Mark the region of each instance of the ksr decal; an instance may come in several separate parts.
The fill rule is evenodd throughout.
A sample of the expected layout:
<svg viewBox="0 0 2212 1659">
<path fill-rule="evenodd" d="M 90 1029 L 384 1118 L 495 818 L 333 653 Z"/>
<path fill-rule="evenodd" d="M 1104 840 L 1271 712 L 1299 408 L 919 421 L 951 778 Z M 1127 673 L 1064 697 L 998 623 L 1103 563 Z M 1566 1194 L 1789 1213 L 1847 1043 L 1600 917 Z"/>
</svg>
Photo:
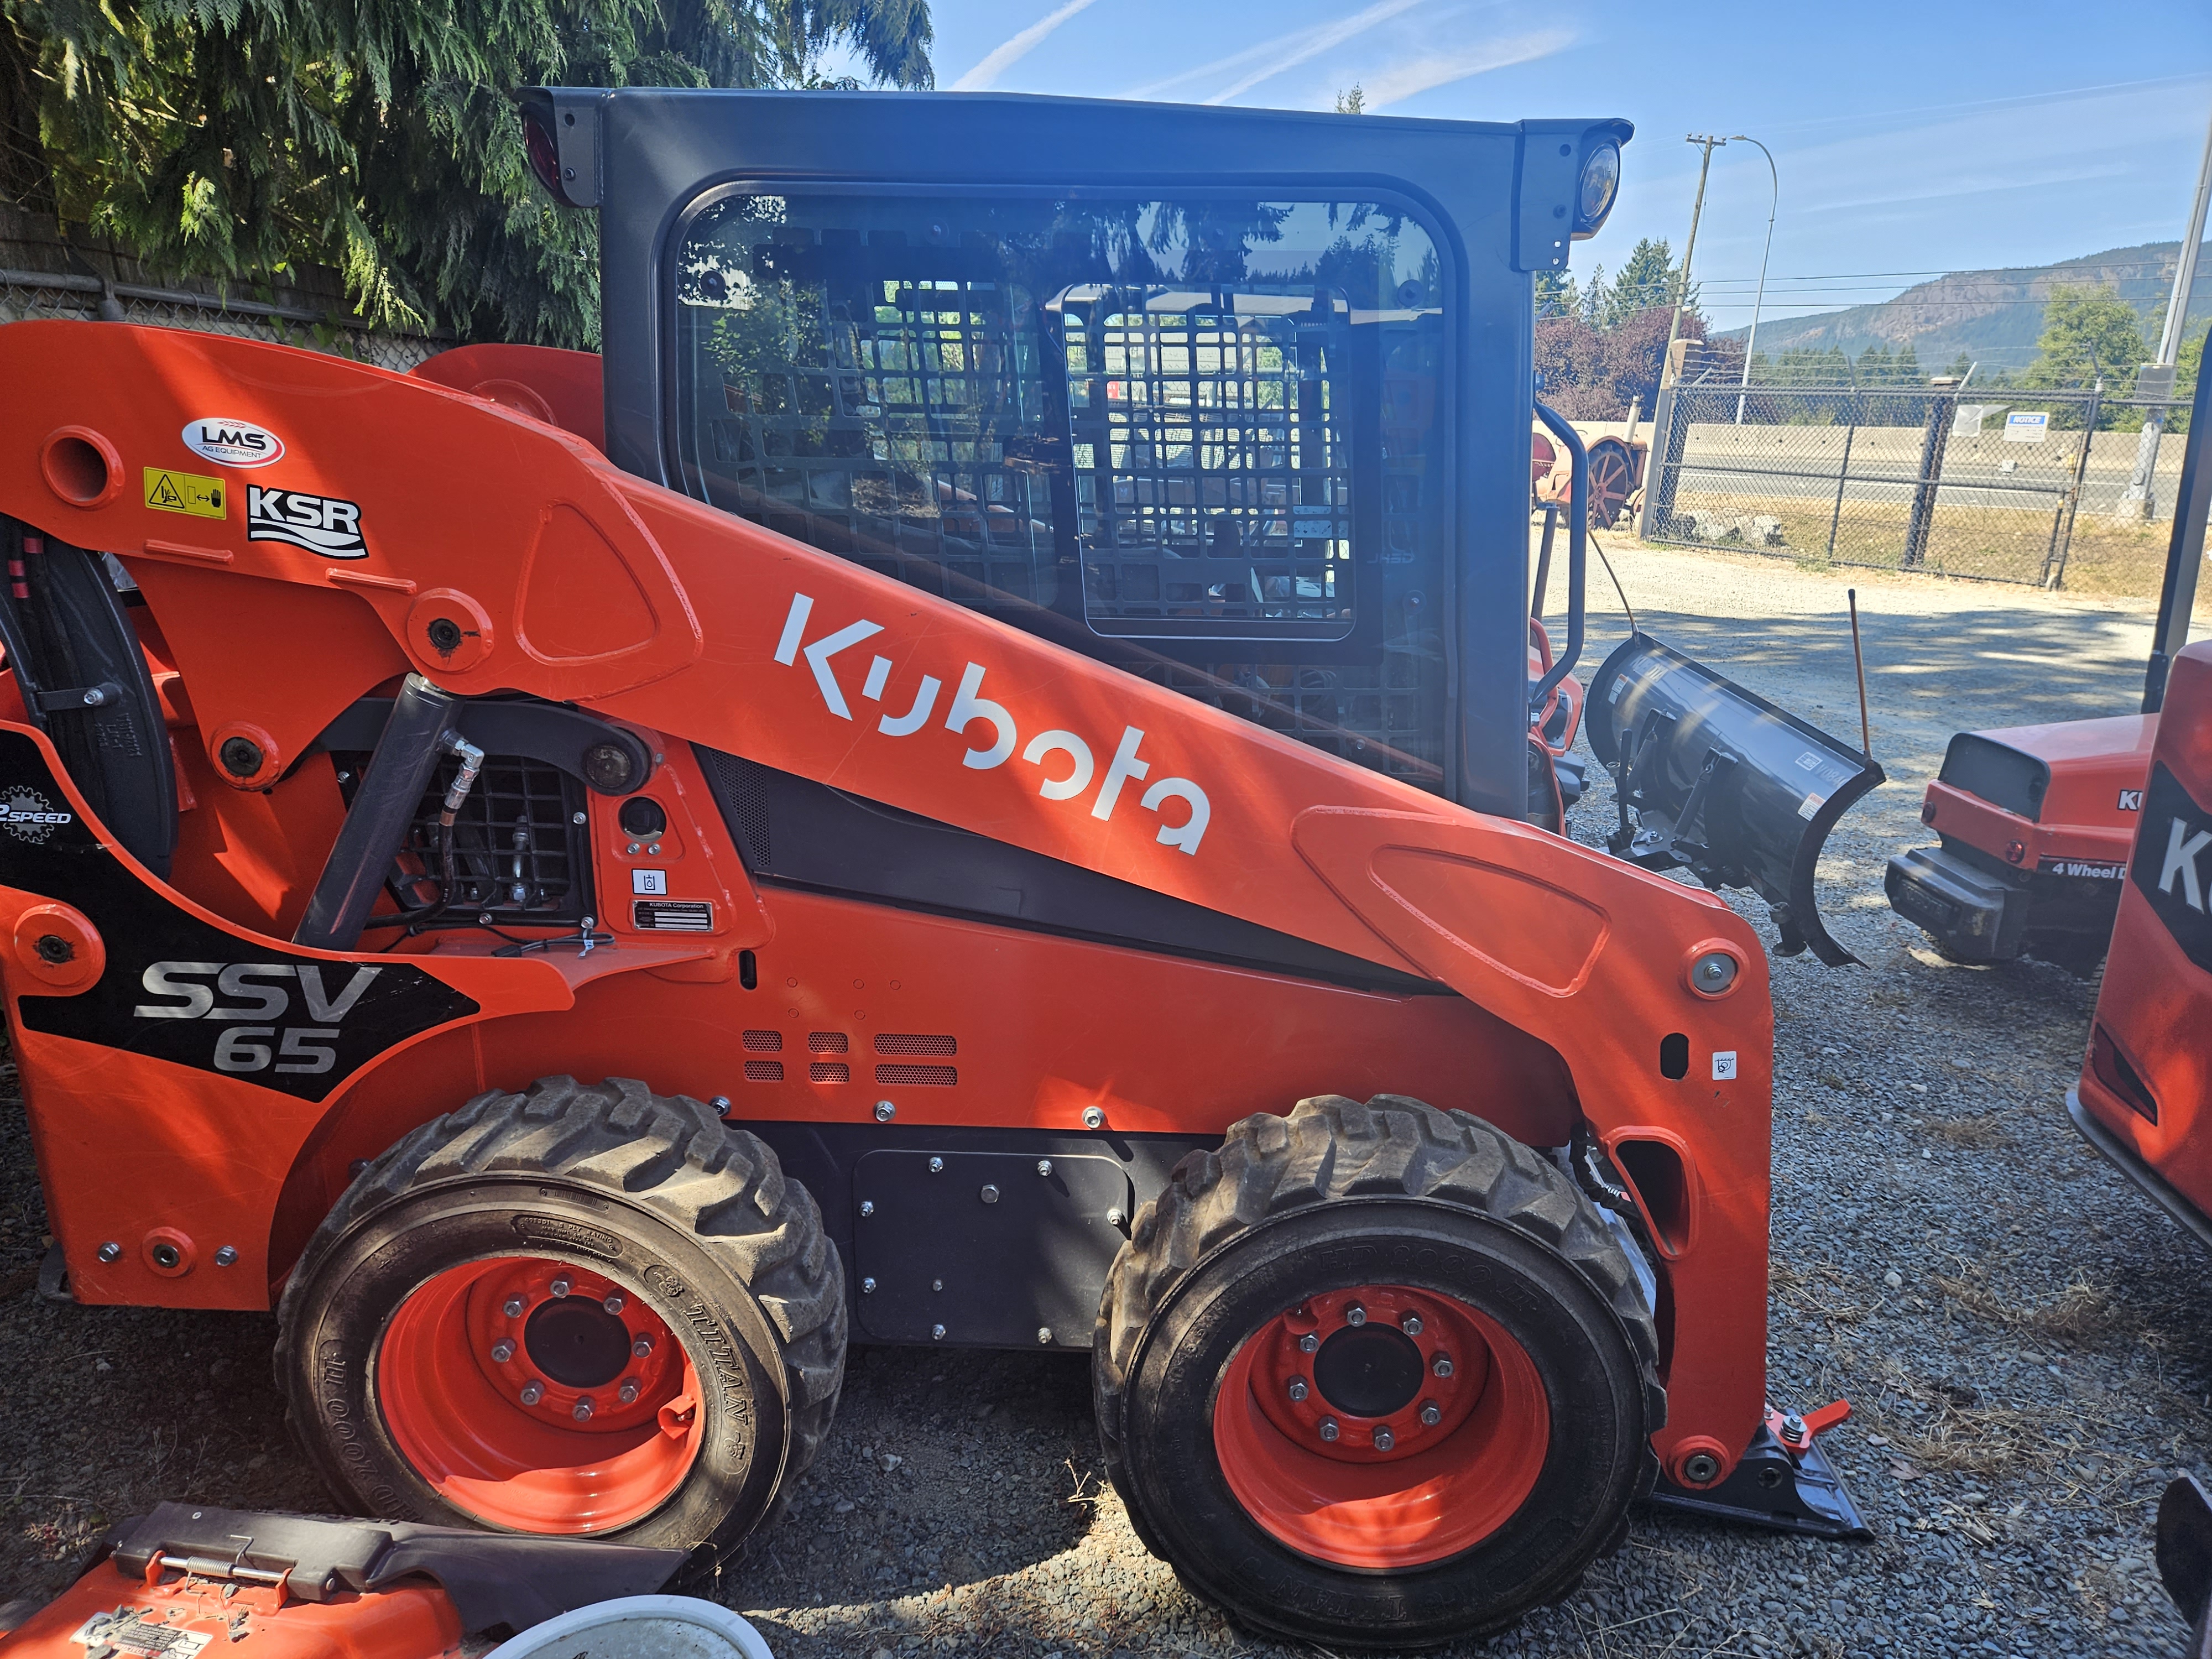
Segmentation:
<svg viewBox="0 0 2212 1659">
<path fill-rule="evenodd" d="M 830 659 L 884 630 L 880 624 L 863 619 L 805 642 L 814 601 L 809 594 L 795 593 L 775 654 L 777 663 L 794 666 L 803 656 L 830 714 L 849 721 L 854 716 Z M 967 662 L 943 720 L 945 729 L 964 737 L 972 724 L 987 721 L 994 732 L 990 744 L 966 750 L 961 763 L 969 769 L 988 770 L 1002 765 L 1016 753 L 1019 735 L 1016 720 L 1004 704 L 980 696 L 986 669 Z M 1089 790 L 1098 769 L 1091 744 L 1071 730 L 1054 729 L 1039 732 L 1020 749 L 1020 758 L 1043 772 L 1037 793 L 1054 802 L 1075 799 Z M 1158 813 L 1170 799 L 1182 801 L 1188 812 L 1183 823 L 1160 824 L 1157 840 L 1194 856 L 1211 818 L 1209 799 L 1197 782 L 1170 776 L 1152 782 L 1140 797 L 1140 806 Z M 1139 756 L 1145 732 L 1127 726 L 1091 801 L 1092 817 L 1109 821 L 1119 805 L 1125 783 L 1146 780 L 1152 763 Z M 943 683 L 925 673 L 906 714 L 881 715 L 877 728 L 886 736 L 902 738 L 921 732 L 934 714 Z M 860 697 L 880 703 L 895 665 L 890 658 L 875 655 L 860 689 Z M 1054 777 L 1046 763 L 1053 757 L 1066 757 L 1066 775 Z"/>
</svg>

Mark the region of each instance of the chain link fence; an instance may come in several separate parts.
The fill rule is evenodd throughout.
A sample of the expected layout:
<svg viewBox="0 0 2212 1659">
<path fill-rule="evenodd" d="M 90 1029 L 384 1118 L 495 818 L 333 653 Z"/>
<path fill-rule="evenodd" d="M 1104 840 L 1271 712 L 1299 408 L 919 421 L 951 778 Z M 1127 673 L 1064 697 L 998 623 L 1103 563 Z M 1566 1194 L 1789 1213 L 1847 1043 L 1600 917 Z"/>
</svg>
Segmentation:
<svg viewBox="0 0 2212 1659">
<path fill-rule="evenodd" d="M 2112 594 L 2155 594 L 2166 555 L 2185 446 L 2172 428 L 2185 420 L 2191 386 L 2179 386 L 2172 403 L 2107 398 L 2096 391 L 2032 392 L 1908 384 L 1739 387 L 1732 359 L 1725 381 L 1692 355 L 1677 386 L 1663 392 L 1651 436 L 1643 532 L 1649 541 L 1729 547 L 1816 563 L 1891 568 Z M 2141 462 L 2151 459 L 2143 426 L 2156 416 L 2167 425 L 2148 472 L 2148 503 L 2130 495 Z"/>
<path fill-rule="evenodd" d="M 385 329 L 374 329 L 329 312 L 292 305 L 177 289 L 110 283 L 74 273 L 0 269 L 0 323 L 51 318 L 97 318 L 266 341 L 341 356 L 404 374 L 453 343 L 450 339 Z"/>
</svg>

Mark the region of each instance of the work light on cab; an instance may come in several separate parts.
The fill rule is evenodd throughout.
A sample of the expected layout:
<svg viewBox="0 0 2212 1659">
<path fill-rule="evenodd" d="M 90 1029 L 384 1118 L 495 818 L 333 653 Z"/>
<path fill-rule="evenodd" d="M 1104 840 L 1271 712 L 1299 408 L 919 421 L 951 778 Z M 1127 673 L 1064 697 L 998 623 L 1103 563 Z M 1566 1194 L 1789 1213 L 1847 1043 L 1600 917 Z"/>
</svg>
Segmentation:
<svg viewBox="0 0 2212 1659">
<path fill-rule="evenodd" d="M 1595 234 L 1607 217 L 1617 197 L 1620 175 L 1620 151 L 1618 144 L 1607 137 L 1595 143 L 1583 161 L 1578 181 L 1574 238 L 1581 240 Z"/>
</svg>

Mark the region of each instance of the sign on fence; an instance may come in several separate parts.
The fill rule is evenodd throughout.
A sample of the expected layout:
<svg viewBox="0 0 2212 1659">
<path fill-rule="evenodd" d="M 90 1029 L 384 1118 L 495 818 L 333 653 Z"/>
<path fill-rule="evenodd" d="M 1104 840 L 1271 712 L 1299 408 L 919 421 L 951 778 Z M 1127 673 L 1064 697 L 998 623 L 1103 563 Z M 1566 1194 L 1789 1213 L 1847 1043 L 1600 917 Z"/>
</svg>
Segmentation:
<svg viewBox="0 0 2212 1659">
<path fill-rule="evenodd" d="M 2049 429 L 2050 416 L 2048 412 L 2016 410 L 2008 415 L 2003 436 L 2007 442 L 2039 443 L 2044 442 Z"/>
</svg>

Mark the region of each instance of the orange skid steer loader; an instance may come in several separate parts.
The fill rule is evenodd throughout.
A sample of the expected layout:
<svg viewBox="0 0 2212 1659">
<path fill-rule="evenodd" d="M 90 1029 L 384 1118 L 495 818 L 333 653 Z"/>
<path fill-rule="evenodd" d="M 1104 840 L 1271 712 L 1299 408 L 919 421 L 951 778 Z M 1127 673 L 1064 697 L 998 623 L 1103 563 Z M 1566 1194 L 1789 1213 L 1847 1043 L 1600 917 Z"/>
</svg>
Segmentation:
<svg viewBox="0 0 2212 1659">
<path fill-rule="evenodd" d="M 1413 1645 L 1497 1628 L 1569 1590 L 1643 1499 L 1839 1537 L 1863 1528 L 1814 1437 L 1842 1413 L 1773 1411 L 1765 1391 L 1771 1012 L 1759 939 L 1723 902 L 1561 837 L 1550 752 L 1530 728 L 1582 650 L 1583 526 L 1571 524 L 1565 643 L 1531 684 L 1526 518 L 1532 283 L 1611 208 L 1624 123 L 1481 125 L 1006 99 L 545 90 L 522 100 L 534 166 L 562 201 L 601 211 L 605 355 L 459 349 L 412 377 L 236 340 L 88 322 L 0 328 L 0 498 L 10 581 L 0 605 L 0 973 L 55 1235 L 48 1287 L 82 1304 L 276 1310 L 276 1374 L 306 1452 L 344 1504 L 394 1519 L 728 1553 L 772 1519 L 831 1425 L 848 1341 L 1091 1352 L 1105 1462 L 1142 1538 L 1195 1589 L 1250 1626 L 1340 1646 Z M 1672 823 L 1711 848 L 1760 800 L 1793 826 L 1810 757 L 1838 780 L 1820 830 L 1879 769 L 1649 649 L 1592 692 L 1640 711 L 1641 776 L 1719 776 Z M 1782 892 L 1796 841 L 1769 825 L 1761 879 Z"/>
</svg>

